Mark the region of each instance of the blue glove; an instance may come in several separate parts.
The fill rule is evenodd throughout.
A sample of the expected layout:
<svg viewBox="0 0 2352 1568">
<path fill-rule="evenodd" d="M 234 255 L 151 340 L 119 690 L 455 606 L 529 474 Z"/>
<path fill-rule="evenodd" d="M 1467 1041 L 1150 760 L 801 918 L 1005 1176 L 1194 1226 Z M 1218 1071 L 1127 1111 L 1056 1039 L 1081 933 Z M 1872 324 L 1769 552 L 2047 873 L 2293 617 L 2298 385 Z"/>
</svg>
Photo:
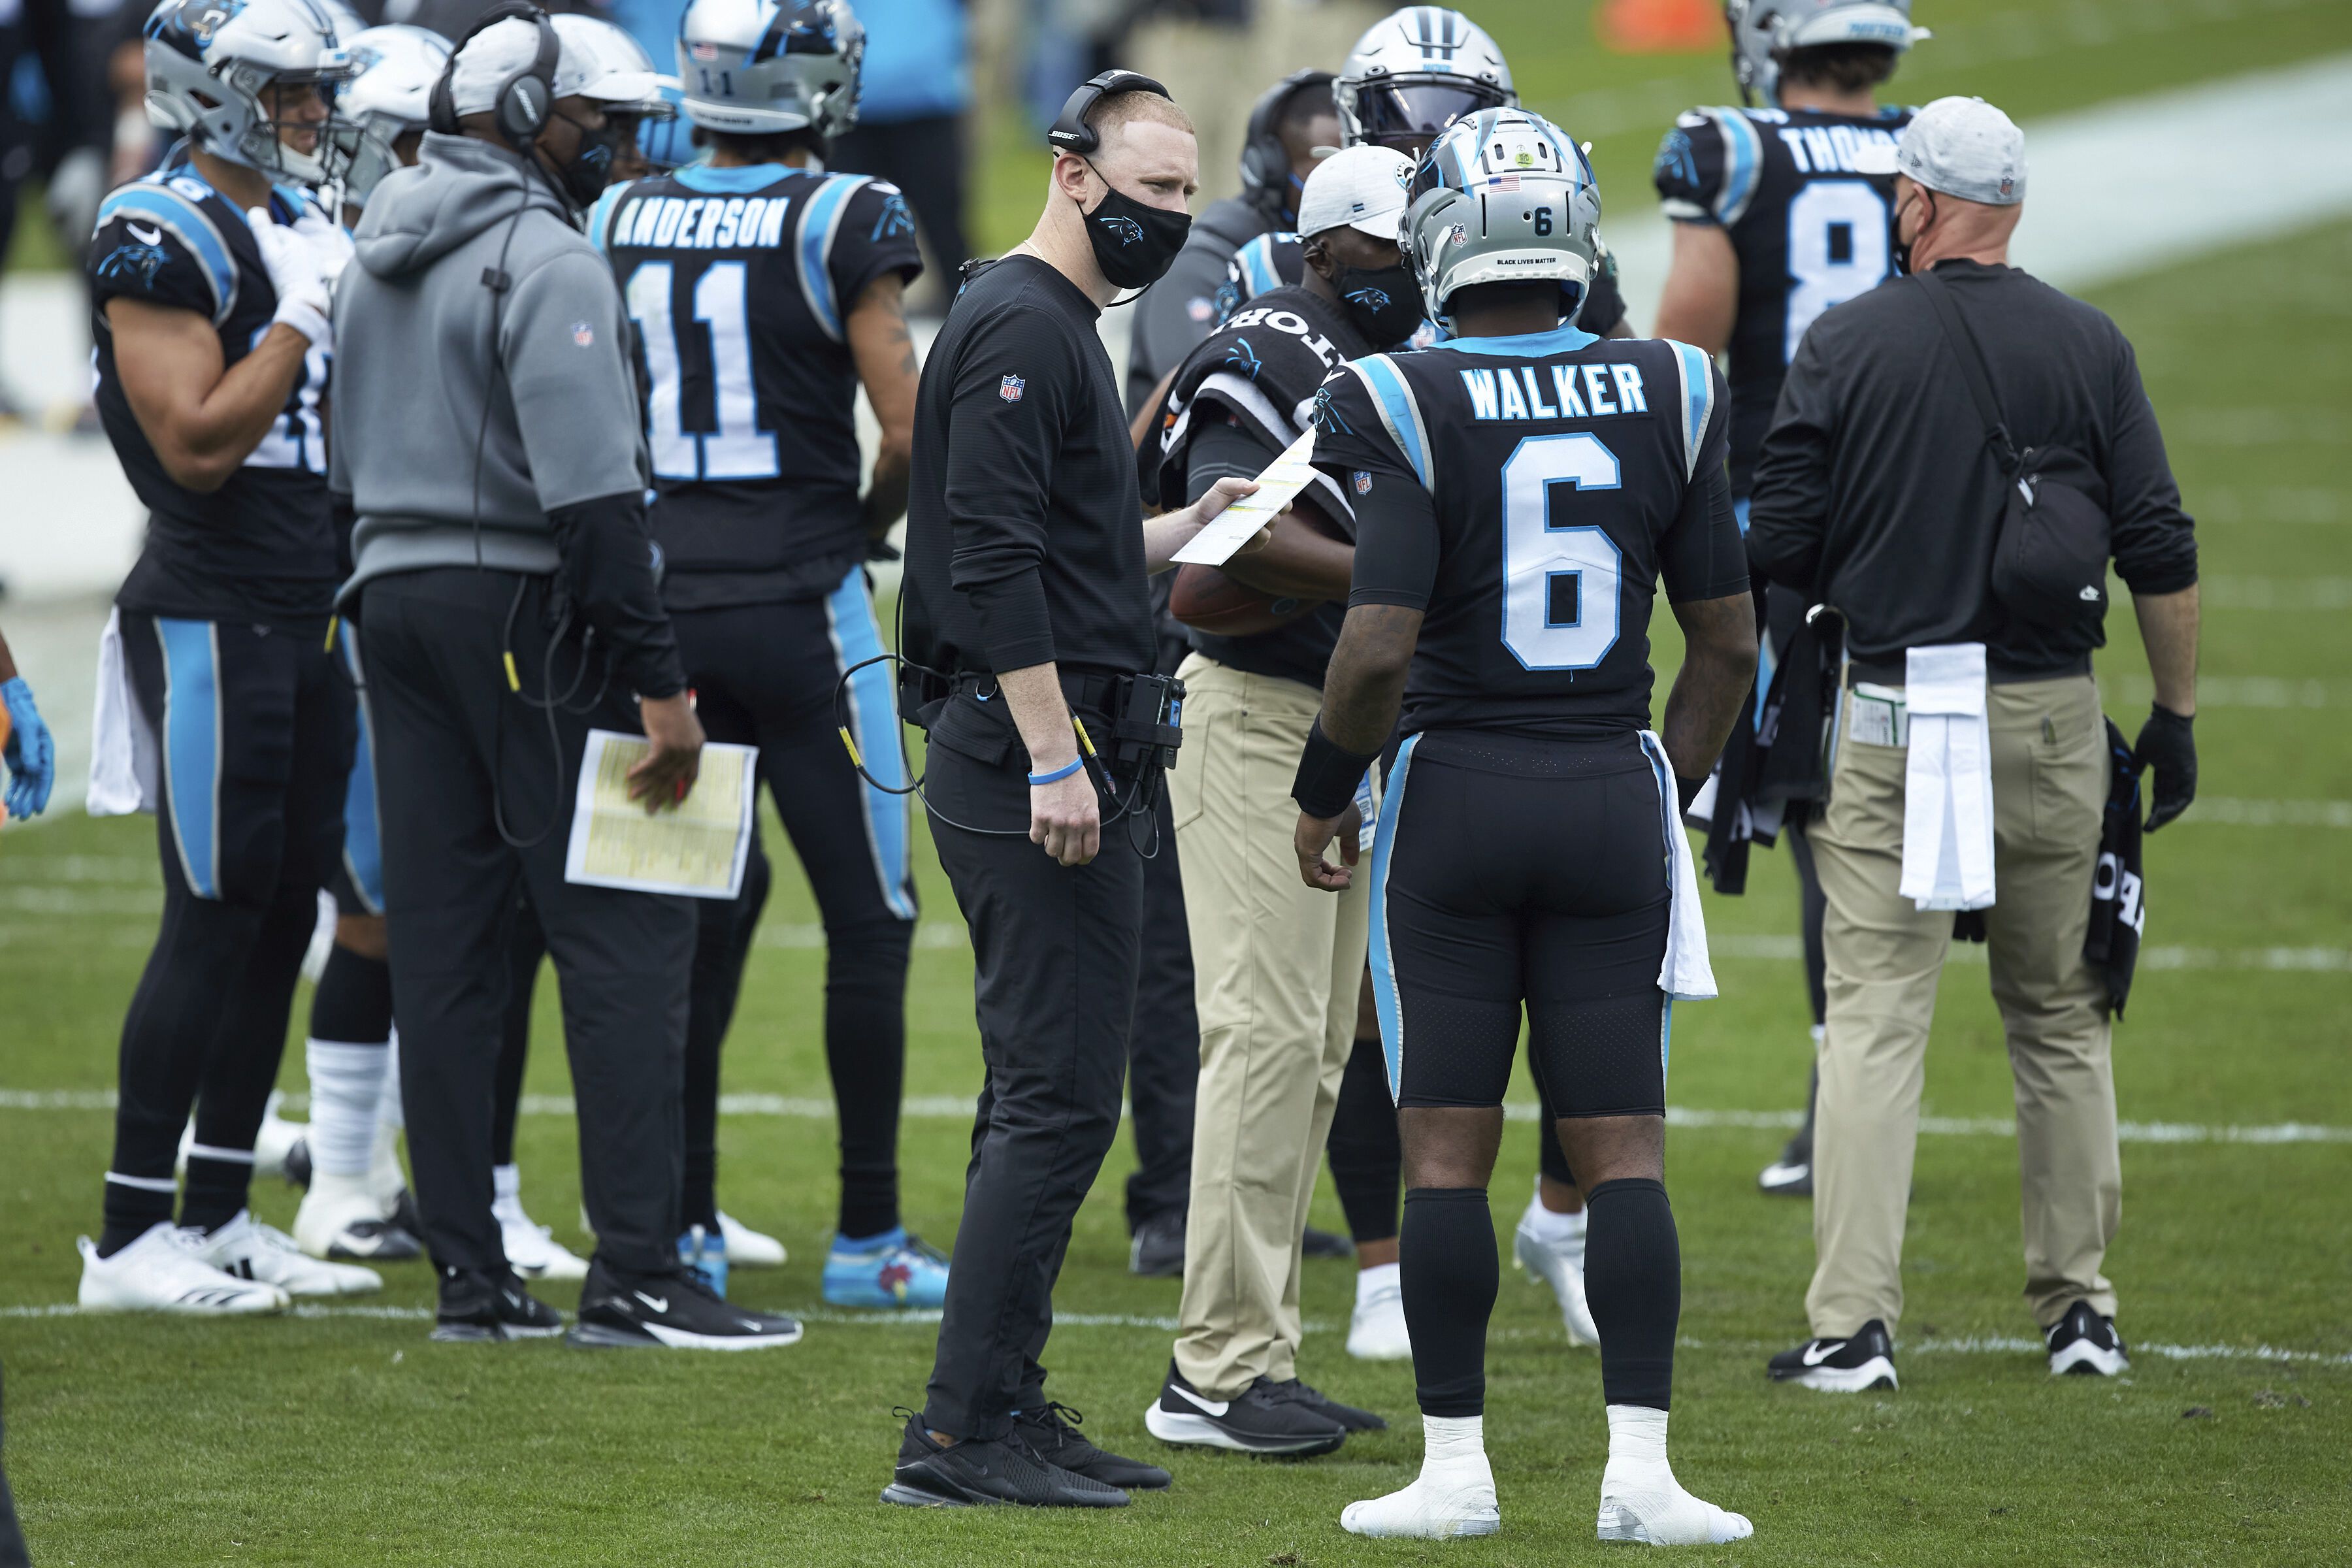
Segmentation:
<svg viewBox="0 0 2352 1568">
<path fill-rule="evenodd" d="M 55 779 L 55 751 L 51 735 L 38 710 L 29 686 L 20 676 L 0 684 L 0 704 L 4 702 L 13 726 L 3 754 L 10 775 L 5 793 L 5 805 L 11 817 L 28 817 L 39 815 L 47 804 Z"/>
</svg>

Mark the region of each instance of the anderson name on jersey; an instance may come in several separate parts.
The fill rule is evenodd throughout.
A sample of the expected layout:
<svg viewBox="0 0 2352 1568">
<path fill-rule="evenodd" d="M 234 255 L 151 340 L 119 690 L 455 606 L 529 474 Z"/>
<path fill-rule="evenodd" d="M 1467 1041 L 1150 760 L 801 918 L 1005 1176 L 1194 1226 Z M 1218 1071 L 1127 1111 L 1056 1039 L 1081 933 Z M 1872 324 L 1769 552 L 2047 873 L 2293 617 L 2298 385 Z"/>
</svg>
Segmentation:
<svg viewBox="0 0 2352 1568">
<path fill-rule="evenodd" d="M 1458 340 L 1441 349 L 1370 355 L 1336 372 L 1319 393 L 1314 463 L 1356 496 L 1357 551 L 1350 605 L 1399 605 L 1427 611 L 1404 695 L 1403 732 L 1454 727 L 1570 737 L 1611 734 L 1647 725 L 1652 679 L 1646 633 L 1658 583 L 1674 601 L 1717 598 L 1747 591 L 1746 560 L 1723 469 L 1727 423 L 1721 376 L 1698 349 L 1664 340 L 1604 340 L 1566 326 L 1545 334 Z"/>
<path fill-rule="evenodd" d="M 194 312 L 208 321 L 218 337 L 224 370 L 239 363 L 268 334 L 278 302 L 245 215 L 183 160 L 115 190 L 101 203 L 88 256 L 99 414 L 133 490 L 152 514 L 144 548 L 117 597 L 124 608 L 173 617 L 260 624 L 323 622 L 340 575 L 326 484 L 327 453 L 320 411 L 331 372 L 331 354 L 312 346 L 279 417 L 227 481 L 211 493 L 190 490 L 172 479 L 137 421 L 121 381 L 107 305 L 117 299 Z M 289 226 L 306 212 L 326 216 L 313 196 L 290 186 L 278 186 L 268 201 L 269 217 Z"/>
<path fill-rule="evenodd" d="M 910 217 L 899 190 L 879 180 L 770 165 L 720 169 L 700 164 L 607 192 L 590 215 L 589 236 L 610 258 L 635 329 L 635 353 L 645 399 L 649 450 L 660 498 L 651 520 L 665 557 L 664 601 L 673 611 L 802 599 L 830 594 L 867 549 L 858 496 L 860 467 L 854 416 L 857 376 L 845 323 L 867 285 L 891 271 L 910 281 L 922 269 Z"/>
<path fill-rule="evenodd" d="M 1913 110 L 1893 107 L 1863 118 L 1807 110 L 1705 108 L 1685 113 L 1661 142 L 1653 180 L 1670 220 L 1720 226 L 1731 239 L 1739 266 L 1738 298 L 1728 360 L 1732 411 L 1730 454 L 1733 492 L 1745 498 L 1783 377 L 1807 327 L 1825 310 L 1875 287 L 1892 272 L 1894 148 Z"/>
</svg>

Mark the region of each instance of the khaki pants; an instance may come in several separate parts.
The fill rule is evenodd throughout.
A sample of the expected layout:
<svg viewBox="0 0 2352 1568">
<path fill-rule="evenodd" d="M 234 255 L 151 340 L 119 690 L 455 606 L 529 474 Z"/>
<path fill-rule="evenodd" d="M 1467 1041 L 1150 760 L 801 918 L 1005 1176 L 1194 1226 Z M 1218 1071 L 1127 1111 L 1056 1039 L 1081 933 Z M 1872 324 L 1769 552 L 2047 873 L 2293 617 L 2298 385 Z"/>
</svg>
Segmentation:
<svg viewBox="0 0 2352 1568">
<path fill-rule="evenodd" d="M 2111 1316 L 2116 1301 L 2100 1266 L 2120 1220 L 2120 1171 L 2104 981 L 2082 955 L 2109 770 L 2096 687 L 2089 676 L 1990 687 L 1989 710 L 1995 826 L 1996 904 L 1985 911 L 1993 994 L 2002 1015 L 2015 1087 L 2027 1301 L 2045 1330 L 2077 1299 Z M 1900 1265 L 1927 1042 L 1938 978 L 1953 936 L 1949 911 L 1922 911 L 1898 894 L 1905 803 L 1905 750 L 1854 742 L 1849 726 L 1835 762 L 1829 811 L 1809 834 L 1826 900 L 1827 1024 L 1822 1046 L 1813 1161 L 1816 1268 L 1806 1301 L 1814 1335 L 1843 1338 L 1874 1318 L 1895 1329 L 1903 1303 Z"/>
<path fill-rule="evenodd" d="M 1187 687 L 1183 746 L 1170 784 L 1180 848 L 1202 1042 L 1177 1364 L 1188 1382 L 1211 1397 L 1234 1397 L 1259 1376 L 1290 1380 L 1302 1331 L 1299 1307 L 1302 1230 L 1353 1036 L 1367 942 L 1368 891 L 1363 880 L 1338 897 L 1304 885 L 1291 847 L 1298 812 L 1289 792 L 1321 694 L 1298 681 L 1237 671 L 1194 653 L 1179 671 Z"/>
</svg>

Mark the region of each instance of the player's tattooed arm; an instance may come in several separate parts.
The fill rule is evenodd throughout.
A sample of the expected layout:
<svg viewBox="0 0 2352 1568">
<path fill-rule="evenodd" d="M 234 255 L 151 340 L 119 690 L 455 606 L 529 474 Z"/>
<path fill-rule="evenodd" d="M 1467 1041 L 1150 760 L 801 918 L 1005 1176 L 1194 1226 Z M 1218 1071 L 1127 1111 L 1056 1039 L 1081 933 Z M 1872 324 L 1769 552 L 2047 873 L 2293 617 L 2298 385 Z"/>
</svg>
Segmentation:
<svg viewBox="0 0 2352 1568">
<path fill-rule="evenodd" d="M 1665 707 L 1661 736 L 1670 763 L 1687 795 L 1709 774 L 1744 706 L 1755 676 L 1758 657 L 1753 595 L 1746 591 L 1722 597 L 1676 603 L 1671 607 L 1685 636 L 1686 653 Z"/>
<path fill-rule="evenodd" d="M 895 271 L 876 279 L 865 288 L 845 323 L 855 364 L 882 433 L 863 507 L 863 520 L 869 539 L 882 539 L 906 510 L 911 466 L 912 433 L 919 366 L 903 310 L 903 279 Z"/>
</svg>

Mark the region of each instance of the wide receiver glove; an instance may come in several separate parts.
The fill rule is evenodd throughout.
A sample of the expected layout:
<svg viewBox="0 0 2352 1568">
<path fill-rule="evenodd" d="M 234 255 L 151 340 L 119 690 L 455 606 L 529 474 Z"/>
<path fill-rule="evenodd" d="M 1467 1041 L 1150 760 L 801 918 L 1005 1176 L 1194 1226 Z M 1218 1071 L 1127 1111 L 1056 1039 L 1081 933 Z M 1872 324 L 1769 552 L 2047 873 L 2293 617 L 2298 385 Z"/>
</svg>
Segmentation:
<svg viewBox="0 0 2352 1568">
<path fill-rule="evenodd" d="M 2197 784 L 2197 759 L 2191 719 L 2152 705 L 2150 717 L 2141 730 L 2135 745 L 2135 759 L 2144 770 L 2154 770 L 2150 813 L 2144 829 L 2150 834 L 2182 815 L 2194 799 Z"/>
<path fill-rule="evenodd" d="M 331 295 L 346 265 L 356 256 L 352 235 L 316 208 L 308 208 L 292 226 L 294 233 L 303 237 L 310 247 L 319 275 Z"/>
<path fill-rule="evenodd" d="M 328 285 L 321 277 L 314 243 L 296 229 L 278 225 L 264 207 L 249 209 L 247 217 L 278 300 L 272 322 L 286 324 L 303 333 L 314 348 L 332 351 L 331 303 Z"/>
<path fill-rule="evenodd" d="M 17 819 L 40 815 L 48 802 L 55 778 L 55 755 L 52 737 L 36 705 L 31 689 L 20 676 L 0 684 L 0 704 L 5 704 L 10 725 L 5 751 L 0 751 L 10 774 L 5 798 L 7 815 Z"/>
</svg>

